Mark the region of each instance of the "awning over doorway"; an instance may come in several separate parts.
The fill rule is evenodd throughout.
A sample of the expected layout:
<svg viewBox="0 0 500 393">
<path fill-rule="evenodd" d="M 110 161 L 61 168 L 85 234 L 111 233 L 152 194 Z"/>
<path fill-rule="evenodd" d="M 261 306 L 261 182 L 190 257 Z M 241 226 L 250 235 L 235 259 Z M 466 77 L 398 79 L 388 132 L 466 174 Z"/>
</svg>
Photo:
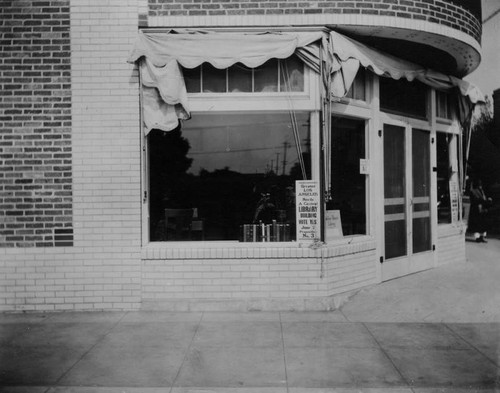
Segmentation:
<svg viewBox="0 0 500 393">
<path fill-rule="evenodd" d="M 343 97 L 349 90 L 360 65 L 380 76 L 392 78 L 397 80 L 403 78 L 409 81 L 417 80 L 431 87 L 441 91 L 451 91 L 457 87 L 461 100 L 460 116 L 462 122 L 466 119 L 473 105 L 484 100 L 484 96 L 476 86 L 464 80 L 429 69 L 370 47 L 331 30 L 330 34 L 328 53 L 332 56 L 331 63 L 332 80 L 331 87 L 333 97 Z"/>
<path fill-rule="evenodd" d="M 334 54 L 334 58 L 333 73 L 342 68 L 342 73 L 336 73 L 337 79 L 341 78 L 343 73 L 351 74 L 355 71 L 350 68 L 356 68 L 355 73 L 360 65 L 370 70 L 380 76 L 389 77 L 393 79 L 399 79 L 404 78 L 410 81 L 417 80 L 439 90 L 446 90 L 455 87 L 459 88 L 461 94 L 468 97 L 473 104 L 484 99 L 482 93 L 474 86 L 467 82 L 455 77 L 446 75 L 441 73 L 377 50 L 336 32 L 330 31 L 330 52 Z M 349 90 L 350 86 L 348 78 L 345 82 L 345 90 Z M 341 90 L 337 94 L 342 95 Z"/>
</svg>

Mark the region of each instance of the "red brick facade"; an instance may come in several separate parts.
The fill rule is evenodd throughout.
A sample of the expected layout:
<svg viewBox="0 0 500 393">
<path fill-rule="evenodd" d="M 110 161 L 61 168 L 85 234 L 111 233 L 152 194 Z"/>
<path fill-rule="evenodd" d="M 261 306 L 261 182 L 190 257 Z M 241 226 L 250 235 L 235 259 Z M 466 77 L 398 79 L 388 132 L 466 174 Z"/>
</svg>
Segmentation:
<svg viewBox="0 0 500 393">
<path fill-rule="evenodd" d="M 395 17 L 426 21 L 443 25 L 462 31 L 470 35 L 480 42 L 481 34 L 481 22 L 480 17 L 475 16 L 471 7 L 465 8 L 465 2 L 461 1 L 429 0 L 325 0 L 321 1 L 305 0 L 296 1 L 264 0 L 149 0 L 149 16 L 170 16 L 233 15 L 310 14 L 364 14 Z M 463 2 L 464 6 L 458 5 Z"/>
<path fill-rule="evenodd" d="M 70 17 L 69 0 L 51 1 L 3 1 L 0 10 L 0 113 L 0 225 L 0 247 L 18 247 L 63 246 L 72 244 L 72 170 L 71 125 L 70 30 Z"/>
</svg>

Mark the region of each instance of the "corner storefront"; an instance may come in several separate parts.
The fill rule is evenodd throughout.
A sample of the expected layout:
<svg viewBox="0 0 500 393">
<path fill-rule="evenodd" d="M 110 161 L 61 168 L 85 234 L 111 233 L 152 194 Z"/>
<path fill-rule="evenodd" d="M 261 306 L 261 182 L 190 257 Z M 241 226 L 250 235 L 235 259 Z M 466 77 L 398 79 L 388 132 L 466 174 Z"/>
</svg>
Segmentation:
<svg viewBox="0 0 500 393">
<path fill-rule="evenodd" d="M 364 286 L 464 258 L 464 229 L 460 196 L 464 177 L 462 151 L 467 139 L 471 109 L 482 97 L 475 87 L 459 79 L 414 64 L 379 51 L 324 27 L 258 31 L 253 29 L 173 30 L 144 29 L 140 33 L 128 61 L 137 63 L 140 71 L 142 178 L 142 307 L 160 307 L 179 310 L 208 309 L 327 309 L 335 307 L 346 293 Z"/>
</svg>

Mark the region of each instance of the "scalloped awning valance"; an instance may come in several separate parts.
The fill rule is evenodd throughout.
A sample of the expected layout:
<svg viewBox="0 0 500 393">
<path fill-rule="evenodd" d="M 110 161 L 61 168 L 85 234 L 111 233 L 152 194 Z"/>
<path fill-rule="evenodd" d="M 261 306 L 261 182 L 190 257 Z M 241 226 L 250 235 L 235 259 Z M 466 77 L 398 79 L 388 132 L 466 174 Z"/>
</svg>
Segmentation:
<svg viewBox="0 0 500 393">
<path fill-rule="evenodd" d="M 477 87 L 467 81 L 429 69 L 372 48 L 334 31 L 241 33 L 196 31 L 190 30 L 171 30 L 167 32 L 140 32 L 128 60 L 130 62 L 140 61 L 141 80 L 143 85 L 143 104 L 146 133 L 155 128 L 169 131 L 178 126 L 178 119 L 189 119 L 189 105 L 181 67 L 193 68 L 207 62 L 220 69 L 227 68 L 236 63 L 241 63 L 249 67 L 257 67 L 272 58 L 285 59 L 295 53 L 308 66 L 316 72 L 321 73 L 325 91 L 325 96 L 342 97 L 346 95 L 360 66 L 365 67 L 380 76 L 396 79 L 404 78 L 410 81 L 417 80 L 441 91 L 450 91 L 456 88 L 460 94 L 460 115 L 462 122 L 467 118 L 474 104 L 484 101 L 484 97 Z"/>
</svg>

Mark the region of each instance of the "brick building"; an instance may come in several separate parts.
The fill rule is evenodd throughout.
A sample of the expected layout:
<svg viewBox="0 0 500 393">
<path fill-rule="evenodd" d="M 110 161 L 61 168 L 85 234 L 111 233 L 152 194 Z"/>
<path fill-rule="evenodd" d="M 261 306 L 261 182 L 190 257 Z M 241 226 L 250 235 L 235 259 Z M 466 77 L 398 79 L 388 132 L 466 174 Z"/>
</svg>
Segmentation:
<svg viewBox="0 0 500 393">
<path fill-rule="evenodd" d="M 477 68 L 480 60 L 481 14 L 480 1 L 412 0 L 251 1 L 247 0 L 138 0 L 114 1 L 25 0 L 1 2 L 0 111 L 0 311 L 138 309 L 204 310 L 331 309 L 348 292 L 378 282 L 465 258 L 464 229 L 461 214 L 462 161 L 459 153 L 467 135 L 468 110 L 482 97 L 475 88 L 460 79 Z"/>
</svg>

